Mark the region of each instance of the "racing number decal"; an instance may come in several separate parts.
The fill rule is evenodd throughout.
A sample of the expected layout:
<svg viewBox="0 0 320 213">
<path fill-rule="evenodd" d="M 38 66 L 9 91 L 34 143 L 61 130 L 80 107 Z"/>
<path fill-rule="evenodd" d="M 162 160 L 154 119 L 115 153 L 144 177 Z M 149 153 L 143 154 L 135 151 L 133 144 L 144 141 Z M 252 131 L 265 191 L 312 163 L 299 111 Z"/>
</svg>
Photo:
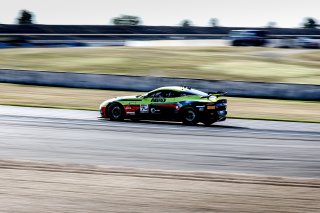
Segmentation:
<svg viewBox="0 0 320 213">
<path fill-rule="evenodd" d="M 140 113 L 149 113 L 149 105 L 147 104 L 141 104 L 140 107 Z"/>
<path fill-rule="evenodd" d="M 164 98 L 153 98 L 152 97 L 151 102 L 166 102 L 166 99 Z"/>
</svg>

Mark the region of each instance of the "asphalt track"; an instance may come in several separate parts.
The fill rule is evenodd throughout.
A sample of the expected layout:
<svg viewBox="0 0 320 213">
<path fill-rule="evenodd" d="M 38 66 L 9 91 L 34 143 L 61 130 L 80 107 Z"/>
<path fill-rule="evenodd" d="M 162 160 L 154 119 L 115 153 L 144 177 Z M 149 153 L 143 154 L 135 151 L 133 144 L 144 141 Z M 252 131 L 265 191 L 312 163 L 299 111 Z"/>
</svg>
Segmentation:
<svg viewBox="0 0 320 213">
<path fill-rule="evenodd" d="M 210 127 L 199 126 L 189 127 L 176 123 L 143 121 L 145 122 L 114 122 L 98 119 L 98 113 L 91 111 L 53 109 L 6 106 L 0 106 L 0 160 L 26 160 L 65 163 L 117 166 L 151 169 L 190 171 L 200 171 L 238 173 L 261 175 L 320 178 L 320 124 L 287 122 L 263 121 L 232 119 L 218 123 Z"/>
</svg>

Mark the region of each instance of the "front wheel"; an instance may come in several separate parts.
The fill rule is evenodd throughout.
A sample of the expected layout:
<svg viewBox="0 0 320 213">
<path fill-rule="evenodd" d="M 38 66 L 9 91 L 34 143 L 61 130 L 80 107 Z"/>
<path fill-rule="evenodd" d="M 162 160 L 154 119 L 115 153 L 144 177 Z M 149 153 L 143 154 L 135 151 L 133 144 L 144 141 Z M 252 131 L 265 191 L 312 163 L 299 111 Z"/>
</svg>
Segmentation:
<svg viewBox="0 0 320 213">
<path fill-rule="evenodd" d="M 115 103 L 111 104 L 108 108 L 108 114 L 110 118 L 111 121 L 123 121 L 125 116 L 125 113 L 123 108 L 120 104 Z"/>
<path fill-rule="evenodd" d="M 199 121 L 198 115 L 196 111 L 193 108 L 189 107 L 184 109 L 183 108 L 182 115 L 182 120 L 183 124 L 188 125 L 196 125 Z"/>
</svg>

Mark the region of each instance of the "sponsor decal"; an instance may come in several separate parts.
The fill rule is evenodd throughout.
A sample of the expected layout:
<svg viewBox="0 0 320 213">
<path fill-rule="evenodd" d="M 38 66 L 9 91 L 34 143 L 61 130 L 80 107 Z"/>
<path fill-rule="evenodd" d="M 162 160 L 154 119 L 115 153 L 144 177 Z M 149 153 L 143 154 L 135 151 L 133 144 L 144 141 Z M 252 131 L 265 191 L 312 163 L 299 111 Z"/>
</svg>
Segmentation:
<svg viewBox="0 0 320 213">
<path fill-rule="evenodd" d="M 159 113 L 161 111 L 159 110 L 154 109 L 156 108 L 152 108 L 151 107 L 150 112 L 154 114 L 155 113 Z"/>
<path fill-rule="evenodd" d="M 175 108 L 176 106 L 176 104 L 174 104 L 168 103 L 170 104 L 166 103 L 159 103 L 155 104 L 151 104 L 158 107 L 167 108 Z"/>
<path fill-rule="evenodd" d="M 151 102 L 166 102 L 166 99 L 164 98 L 153 98 L 152 97 Z"/>
<path fill-rule="evenodd" d="M 140 106 L 138 105 L 128 105 L 124 106 L 126 113 L 131 115 L 136 114 L 134 113 L 138 110 L 140 110 Z"/>
<path fill-rule="evenodd" d="M 140 113 L 148 113 L 149 111 L 149 105 L 147 104 L 141 104 L 140 107 Z"/>
</svg>

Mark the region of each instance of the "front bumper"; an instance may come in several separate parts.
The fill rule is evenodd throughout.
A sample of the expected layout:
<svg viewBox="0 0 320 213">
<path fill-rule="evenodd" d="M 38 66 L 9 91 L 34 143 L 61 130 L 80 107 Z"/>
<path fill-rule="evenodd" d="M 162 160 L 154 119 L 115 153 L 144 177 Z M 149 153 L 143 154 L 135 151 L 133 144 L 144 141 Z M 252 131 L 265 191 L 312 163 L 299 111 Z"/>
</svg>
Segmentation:
<svg viewBox="0 0 320 213">
<path fill-rule="evenodd" d="M 227 99 L 222 99 L 213 104 L 207 105 L 206 107 L 204 120 L 210 120 L 215 122 L 218 121 L 222 121 L 226 120 L 226 117 L 228 113 L 227 110 Z"/>
<path fill-rule="evenodd" d="M 216 111 L 217 117 L 216 115 L 217 121 L 222 121 L 226 120 L 227 112 L 227 110 L 218 110 L 220 111 Z"/>
<path fill-rule="evenodd" d="M 206 111 L 202 116 L 202 120 L 207 120 L 218 121 L 222 121 L 226 120 L 227 112 L 227 110 L 213 110 L 209 111 Z"/>
<path fill-rule="evenodd" d="M 102 118 L 107 118 L 107 115 L 106 106 L 101 106 L 100 109 L 100 114 Z"/>
</svg>

